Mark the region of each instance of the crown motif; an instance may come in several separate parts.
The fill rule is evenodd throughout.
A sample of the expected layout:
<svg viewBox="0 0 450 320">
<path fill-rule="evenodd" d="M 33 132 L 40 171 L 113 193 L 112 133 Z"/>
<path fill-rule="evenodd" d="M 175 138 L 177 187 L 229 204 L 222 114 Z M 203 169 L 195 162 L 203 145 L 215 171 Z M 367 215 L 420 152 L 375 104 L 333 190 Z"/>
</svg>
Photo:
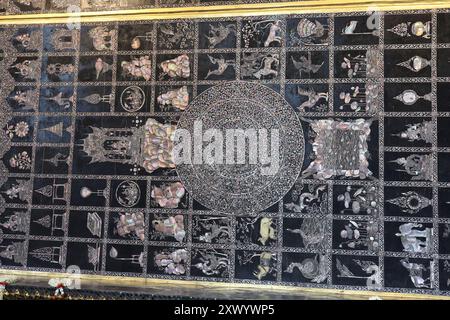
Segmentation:
<svg viewBox="0 0 450 320">
<path fill-rule="evenodd" d="M 412 71 L 416 73 L 431 65 L 431 61 L 426 59 L 419 56 L 415 56 L 405 61 L 399 63 L 396 65 L 403 67 Z"/>
</svg>

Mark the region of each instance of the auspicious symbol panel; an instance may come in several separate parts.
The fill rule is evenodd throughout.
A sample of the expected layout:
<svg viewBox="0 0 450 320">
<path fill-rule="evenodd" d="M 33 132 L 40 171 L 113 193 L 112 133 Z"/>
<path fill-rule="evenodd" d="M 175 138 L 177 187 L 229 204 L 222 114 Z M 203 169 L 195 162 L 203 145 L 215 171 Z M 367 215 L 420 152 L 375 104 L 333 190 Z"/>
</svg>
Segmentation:
<svg viewBox="0 0 450 320">
<path fill-rule="evenodd" d="M 0 122 L 2 135 L 0 149 L 0 268 L 40 271 L 63 271 L 76 264 L 84 273 L 158 278 L 294 285 L 310 287 L 444 294 L 450 293 L 450 39 L 450 13 L 444 10 L 397 13 L 278 16 L 128 23 L 82 24 L 80 30 L 58 25 L 16 26 L 0 29 Z M 223 214 L 202 205 L 185 188 L 177 172 L 172 152 L 178 120 L 196 96 L 208 89 L 228 81 L 240 81 L 262 85 L 282 96 L 297 114 L 303 134 L 304 159 L 293 187 L 274 205 L 258 213 Z M 31 6 L 48 10 L 53 1 L 8 1 L 21 9 Z M 284 150 L 297 150 L 294 140 Z"/>
</svg>

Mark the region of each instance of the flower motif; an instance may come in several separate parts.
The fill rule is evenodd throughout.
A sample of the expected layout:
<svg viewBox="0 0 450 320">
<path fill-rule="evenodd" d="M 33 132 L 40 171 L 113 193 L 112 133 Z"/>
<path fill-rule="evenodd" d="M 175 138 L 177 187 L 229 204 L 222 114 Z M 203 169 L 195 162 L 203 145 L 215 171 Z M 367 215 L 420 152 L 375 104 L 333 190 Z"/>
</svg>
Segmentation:
<svg viewBox="0 0 450 320">
<path fill-rule="evenodd" d="M 13 125 L 8 125 L 5 130 L 6 135 L 11 139 L 13 139 L 15 135 L 15 126 Z"/>
<path fill-rule="evenodd" d="M 17 168 L 21 170 L 27 170 L 31 169 L 31 166 L 32 162 L 30 157 L 26 151 L 17 154 L 12 157 L 9 161 L 10 167 L 13 168 Z"/>
<path fill-rule="evenodd" d="M 185 238 L 186 234 L 183 215 L 176 215 L 175 217 L 171 216 L 164 220 L 160 219 L 153 220 L 152 223 L 153 227 L 156 232 L 168 237 L 172 237 L 179 242 L 183 242 Z"/>
<path fill-rule="evenodd" d="M 126 237 L 129 235 L 134 235 L 144 242 L 145 238 L 145 219 L 143 213 L 125 213 L 120 215 L 120 217 L 117 221 L 116 229 L 118 234 L 122 237 Z"/>
<path fill-rule="evenodd" d="M 162 185 L 161 187 L 153 187 L 152 191 L 151 196 L 157 202 L 160 207 L 165 208 L 178 208 L 179 204 L 181 200 L 185 194 L 185 187 L 179 182 L 166 185 Z"/>
<path fill-rule="evenodd" d="M 154 259 L 155 263 L 158 267 L 164 268 L 164 273 L 172 275 L 180 275 L 185 274 L 186 270 L 184 265 L 188 257 L 188 252 L 184 249 L 179 249 L 173 252 L 163 252 L 156 254 Z"/>
</svg>

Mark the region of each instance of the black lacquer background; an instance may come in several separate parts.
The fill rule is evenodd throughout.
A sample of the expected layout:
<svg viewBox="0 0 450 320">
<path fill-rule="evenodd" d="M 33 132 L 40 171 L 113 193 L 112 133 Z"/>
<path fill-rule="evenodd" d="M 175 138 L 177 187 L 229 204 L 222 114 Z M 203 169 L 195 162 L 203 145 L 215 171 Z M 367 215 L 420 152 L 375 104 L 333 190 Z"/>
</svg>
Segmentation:
<svg viewBox="0 0 450 320">
<path fill-rule="evenodd" d="M 368 32 L 365 23 L 372 16 L 366 13 L 294 16 L 279 16 L 129 23 L 82 24 L 79 43 L 74 49 L 59 50 L 52 45 L 51 38 L 55 30 L 66 29 L 65 25 L 1 28 L 0 32 L 11 32 L 10 40 L 0 52 L 0 64 L 6 64 L 0 80 L 2 91 L 2 158 L 0 196 L 0 222 L 5 224 L 10 216 L 21 211 L 27 218 L 24 231 L 14 231 L 0 224 L 0 268 L 39 271 L 63 271 L 70 266 L 78 265 L 84 273 L 157 278 L 293 285 L 310 287 L 423 293 L 448 295 L 450 290 L 450 192 L 449 98 L 450 86 L 450 12 L 442 11 L 380 13 L 378 31 L 370 35 L 344 35 L 341 30 L 351 21 L 358 21 L 356 32 Z M 180 181 L 174 169 L 159 169 L 151 173 L 141 170 L 134 174 L 134 165 L 117 163 L 91 163 L 80 150 L 90 127 L 128 129 L 151 118 L 165 124 L 176 124 L 182 111 L 176 108 L 166 108 L 156 101 L 161 94 L 186 86 L 190 100 L 210 87 L 229 80 L 252 81 L 266 85 L 282 95 L 300 116 L 306 141 L 303 171 L 314 161 L 312 121 L 331 118 L 335 121 L 372 120 L 367 159 L 372 176 L 366 179 L 338 177 L 324 180 L 307 177 L 301 178 L 294 187 L 279 203 L 255 216 L 235 217 L 232 212 L 225 215 L 205 207 L 195 201 L 195 195 L 186 194 L 176 208 L 164 208 L 151 197 L 151 188 Z M 359 74 L 351 79 L 341 65 L 348 54 L 365 55 L 369 49 L 378 52 L 380 70 L 376 75 Z M 397 235 L 399 227 L 411 223 L 431 230 L 427 252 L 406 251 Z M 373 82 L 379 86 L 376 108 L 353 110 L 348 106 L 342 107 L 340 93 L 349 91 L 356 86 L 365 91 Z M 124 212 L 145 214 L 145 239 L 120 236 L 115 229 L 116 220 Z M 374 248 L 365 244 L 353 247 L 343 243 L 341 232 L 351 223 L 375 226 L 372 242 L 378 243 Z M 375 204 L 371 210 L 351 211 L 338 197 L 349 189 L 352 194 L 359 189 L 373 191 Z M 431 157 L 426 166 L 432 174 L 427 178 L 414 178 L 393 161 L 413 154 Z M 156 233 L 152 221 L 181 216 L 186 234 L 181 241 Z M 183 249 L 188 253 L 181 274 L 169 274 L 155 262 L 155 257 Z M 151 62 L 151 79 L 147 80 L 124 73 L 121 62 L 147 55 Z M 430 37 L 398 36 L 387 30 L 400 23 L 411 23 L 431 21 Z M 295 38 L 297 25 L 302 17 L 325 25 L 325 33 L 307 43 Z M 159 64 L 184 54 L 189 57 L 190 76 L 171 78 L 164 73 Z M 140 200 L 130 208 L 125 208 L 117 199 L 115 191 L 123 181 L 134 181 L 140 188 Z M 138 86 L 144 93 L 147 102 L 136 112 L 128 112 L 121 103 L 121 95 L 128 86 Z M 96 51 L 88 32 L 99 25 L 118 32 L 109 49 Z M 431 121 L 432 134 L 429 141 L 404 139 L 397 136 L 406 126 Z M 412 213 L 391 201 L 409 192 L 420 195 L 430 203 Z M 269 67 L 273 72 L 259 78 L 247 70 L 246 61 L 256 60 L 261 67 L 267 57 L 279 59 Z M 323 239 L 308 243 L 297 230 L 309 223 L 323 226 Z M 211 27 L 228 26 L 234 30 L 217 45 L 210 47 L 207 37 Z M 18 34 L 37 31 L 38 48 L 27 49 L 11 39 Z M 299 89 L 327 93 L 328 98 L 309 108 L 300 108 L 308 97 L 299 94 Z M 30 109 L 12 100 L 16 91 L 36 91 L 35 105 Z M 14 64 L 27 60 L 36 62 L 38 76 L 29 78 L 17 73 Z M 12 168 L 9 161 L 13 155 L 25 151 L 31 156 L 31 166 L 25 169 Z M 57 261 L 44 261 L 36 258 L 32 250 L 45 248 L 61 248 Z M 398 65 L 416 55 L 428 60 L 430 65 L 416 72 Z M 72 74 L 59 76 L 48 74 L 47 67 L 52 63 L 71 64 L 76 69 Z M 50 199 L 35 191 L 47 185 L 64 185 L 66 190 L 56 199 Z M 197 265 L 205 263 L 204 256 L 226 259 L 226 265 L 205 273 Z M 211 230 L 203 221 L 214 221 L 226 231 L 209 243 L 200 237 Z M 103 224 L 97 237 L 86 229 L 87 215 L 95 211 Z M 287 272 L 292 263 L 305 268 L 308 261 L 324 269 L 321 278 L 310 277 L 298 267 Z M 48 215 L 52 218 L 65 217 L 59 229 L 53 231 L 33 222 Z M 299 72 L 294 62 L 310 56 L 313 64 L 322 64 L 318 72 Z M 262 219 L 270 219 L 275 237 L 262 244 L 259 240 Z M 406 90 L 414 90 L 418 96 L 430 95 L 408 106 L 395 98 Z M 27 122 L 29 131 L 25 137 L 7 136 L 7 126 Z M 218 67 L 209 58 L 229 60 L 230 65 L 223 74 L 206 76 Z M 288 206 L 305 194 L 318 195 L 299 211 Z M 271 23 L 281 25 L 276 34 L 279 40 L 265 45 Z M 94 93 L 113 98 L 94 105 L 82 99 Z M 48 99 L 59 93 L 74 100 L 60 107 Z M 14 244 L 24 250 L 24 259 L 18 260 L 6 253 Z M 88 247 L 97 248 L 100 252 L 98 265 L 89 264 Z M 378 286 L 368 281 L 376 274 L 362 268 L 357 261 L 377 267 Z M 97 78 L 95 65 L 99 58 L 112 67 Z M 7 190 L 21 185 L 25 187 L 23 197 L 8 197 Z M 119 253 L 119 258 L 137 257 L 138 263 L 112 258 L 110 253 L 113 246 Z M 106 194 L 83 198 L 80 193 L 83 187 Z M 182 32 L 183 22 L 188 34 L 185 39 L 167 36 L 168 27 L 175 34 Z M 417 269 L 425 285 L 402 265 L 402 261 Z M 44 129 L 62 123 L 63 133 L 57 136 Z M 131 39 L 146 35 L 139 49 L 133 49 Z M 255 26 L 253 38 L 246 42 L 245 30 L 248 25 Z M 45 160 L 59 155 L 63 155 L 57 166 Z"/>
</svg>

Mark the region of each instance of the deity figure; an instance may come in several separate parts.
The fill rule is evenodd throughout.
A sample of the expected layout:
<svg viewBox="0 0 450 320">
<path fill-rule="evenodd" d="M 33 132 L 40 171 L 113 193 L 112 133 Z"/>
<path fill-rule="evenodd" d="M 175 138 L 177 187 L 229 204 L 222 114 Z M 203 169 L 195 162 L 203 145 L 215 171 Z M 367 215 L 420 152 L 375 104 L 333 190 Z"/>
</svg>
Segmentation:
<svg viewBox="0 0 450 320">
<path fill-rule="evenodd" d="M 15 232 L 26 233 L 29 225 L 30 220 L 29 217 L 28 213 L 23 211 L 18 211 L 8 216 L 3 221 L 5 222 L 0 222 L 0 226 L 13 232 Z"/>
<path fill-rule="evenodd" d="M 228 254 L 220 252 L 214 249 L 212 250 L 196 250 L 196 260 L 200 260 L 196 264 L 195 262 L 194 267 L 201 271 L 204 275 L 211 276 L 225 276 L 228 274 L 230 261 Z"/>
<path fill-rule="evenodd" d="M 404 167 L 404 169 L 397 169 L 396 171 L 400 172 L 404 172 L 411 176 L 412 176 L 411 180 L 425 180 L 432 181 L 433 170 L 433 166 L 432 155 L 425 154 L 425 155 L 413 154 L 405 158 L 405 156 L 389 162 L 394 163 L 400 166 Z"/>
<path fill-rule="evenodd" d="M 235 68 L 235 61 L 233 60 L 227 60 L 222 56 L 219 57 L 221 58 L 216 58 L 210 55 L 208 55 L 208 57 L 212 65 L 218 66 L 213 70 L 209 69 L 208 73 L 205 78 L 206 79 L 213 75 L 220 76 L 224 74 L 226 70 L 230 67 Z"/>
<path fill-rule="evenodd" d="M 412 124 L 408 124 L 406 130 L 398 134 L 394 134 L 394 136 L 397 136 L 403 139 L 407 139 L 409 142 L 422 141 L 431 144 L 433 141 L 434 129 L 434 125 L 432 121 L 425 121 L 421 123 Z"/>
</svg>

